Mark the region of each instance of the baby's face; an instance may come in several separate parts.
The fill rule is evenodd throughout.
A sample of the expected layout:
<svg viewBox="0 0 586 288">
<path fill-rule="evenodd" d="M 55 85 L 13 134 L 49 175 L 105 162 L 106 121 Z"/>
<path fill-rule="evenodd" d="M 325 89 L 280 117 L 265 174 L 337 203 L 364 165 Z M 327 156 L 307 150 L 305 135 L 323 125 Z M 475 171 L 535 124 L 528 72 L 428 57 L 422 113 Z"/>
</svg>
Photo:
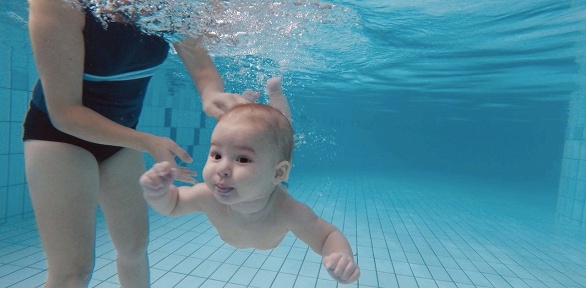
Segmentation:
<svg viewBox="0 0 586 288">
<path fill-rule="evenodd" d="M 204 181 L 215 197 L 220 202 L 227 205 L 242 204 L 254 204 L 255 201 L 264 202 L 271 195 L 279 181 L 275 182 L 277 158 L 274 152 L 275 148 L 270 146 L 262 132 L 247 123 L 228 120 L 218 122 L 212 134 L 210 150 L 203 172 Z"/>
</svg>

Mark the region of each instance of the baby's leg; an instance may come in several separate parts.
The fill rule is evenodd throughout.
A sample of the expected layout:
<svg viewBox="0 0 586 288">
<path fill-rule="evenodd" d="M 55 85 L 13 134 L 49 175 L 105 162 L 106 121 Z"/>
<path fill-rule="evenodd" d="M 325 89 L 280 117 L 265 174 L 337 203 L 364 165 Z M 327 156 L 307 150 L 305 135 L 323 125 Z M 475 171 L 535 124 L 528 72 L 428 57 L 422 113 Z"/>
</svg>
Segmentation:
<svg viewBox="0 0 586 288">
<path fill-rule="evenodd" d="M 272 77 L 267 82 L 267 88 L 269 95 L 269 105 L 279 110 L 292 122 L 290 108 L 287 100 L 282 90 L 282 77 Z"/>
</svg>

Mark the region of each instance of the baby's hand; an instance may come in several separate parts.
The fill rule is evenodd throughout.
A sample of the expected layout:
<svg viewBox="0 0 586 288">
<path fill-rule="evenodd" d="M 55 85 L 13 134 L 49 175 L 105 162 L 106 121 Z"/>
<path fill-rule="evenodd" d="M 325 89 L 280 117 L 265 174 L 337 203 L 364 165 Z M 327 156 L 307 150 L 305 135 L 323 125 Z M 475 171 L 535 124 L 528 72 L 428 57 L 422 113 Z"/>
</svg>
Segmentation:
<svg viewBox="0 0 586 288">
<path fill-rule="evenodd" d="M 178 176 L 179 172 L 177 168 L 173 168 L 171 164 L 166 161 L 162 161 L 164 162 L 157 163 L 140 177 L 139 182 L 146 196 L 159 196 L 165 193 L 169 188 L 174 180 Z"/>
<path fill-rule="evenodd" d="M 333 279 L 340 283 L 344 284 L 348 284 L 354 282 L 359 278 L 360 274 L 360 270 L 354 260 L 353 256 L 344 254 L 342 253 L 336 252 L 329 255 L 323 257 L 322 261 L 324 266 Z"/>
</svg>

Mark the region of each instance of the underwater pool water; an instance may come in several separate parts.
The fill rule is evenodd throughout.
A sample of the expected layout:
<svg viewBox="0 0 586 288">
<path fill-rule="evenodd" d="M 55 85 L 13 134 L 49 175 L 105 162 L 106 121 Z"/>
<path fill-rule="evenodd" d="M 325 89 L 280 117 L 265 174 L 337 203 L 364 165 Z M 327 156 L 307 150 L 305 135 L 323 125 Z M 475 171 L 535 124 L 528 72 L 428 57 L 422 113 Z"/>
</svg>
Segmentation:
<svg viewBox="0 0 586 288">
<path fill-rule="evenodd" d="M 572 123 L 586 119 L 586 73 L 586 4 L 582 1 L 479 1 L 472 3 L 449 1 L 365 1 L 332 1 L 334 8 L 269 1 L 244 6 L 245 1 L 225 1 L 224 13 L 216 16 L 227 25 L 207 27 L 222 36 L 207 45 L 231 92 L 251 88 L 261 91 L 268 76 L 283 75 L 285 92 L 291 101 L 297 142 L 289 188 L 291 194 L 347 235 L 363 273 L 358 282 L 347 287 L 586 287 L 586 232 L 584 222 L 560 220 L 560 193 L 564 176 L 564 151 Z M 152 212 L 149 252 L 152 287 L 339 287 L 320 266 L 320 257 L 290 234 L 279 247 L 268 251 L 235 249 L 222 242 L 205 216 L 164 217 Z M 21 157 L 19 124 L 35 74 L 26 32 L 26 4 L 17 0 L 1 2 L 0 32 L 4 35 L 0 48 L 8 54 L 2 58 L 0 84 L 0 132 L 11 136 L 0 148 L 0 173 L 0 212 L 6 214 L 0 227 L 0 287 L 41 287 L 46 276 L 46 263 L 22 180 L 23 168 L 13 164 Z M 153 81 L 139 128 L 162 134 L 170 133 L 195 156 L 195 169 L 200 172 L 213 122 L 192 111 L 202 111 L 176 55 L 172 55 Z M 90 287 L 119 287 L 114 261 L 115 255 L 102 215 L 98 217 L 96 265 Z M 580 199 L 570 212 L 583 218 L 586 186 L 575 185 L 573 198 Z M 16 196 L 11 187 L 20 187 L 22 214 L 12 213 Z M 575 178 L 586 182 L 586 171 L 576 168 Z M 194 127 L 177 124 L 197 122 Z M 197 138 L 187 132 L 197 129 Z M 586 152 L 579 159 L 586 163 Z"/>
</svg>

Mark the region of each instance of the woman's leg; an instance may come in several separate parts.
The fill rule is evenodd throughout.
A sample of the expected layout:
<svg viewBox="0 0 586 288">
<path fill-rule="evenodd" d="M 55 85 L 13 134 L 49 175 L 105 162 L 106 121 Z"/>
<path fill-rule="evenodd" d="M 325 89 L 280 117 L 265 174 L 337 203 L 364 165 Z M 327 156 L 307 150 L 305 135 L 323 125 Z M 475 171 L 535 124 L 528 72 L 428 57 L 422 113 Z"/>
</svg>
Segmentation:
<svg viewBox="0 0 586 288">
<path fill-rule="evenodd" d="M 87 151 L 79 147 L 63 143 L 34 140 L 27 140 L 24 144 L 24 149 L 27 180 L 36 217 L 37 226 L 47 258 L 48 276 L 45 287 L 50 288 L 57 287 L 61 288 L 70 287 L 87 287 L 94 267 L 95 233 L 95 221 L 99 187 L 98 165 L 94 157 Z"/>
<path fill-rule="evenodd" d="M 117 251 L 117 267 L 120 282 L 123 288 L 149 287 L 150 283 L 147 253 L 148 237 L 148 215 L 147 204 L 143 197 L 138 181 L 145 168 L 142 153 L 126 148 L 100 163 L 101 188 L 99 195 L 99 201 L 106 220 L 113 243 Z"/>
</svg>

